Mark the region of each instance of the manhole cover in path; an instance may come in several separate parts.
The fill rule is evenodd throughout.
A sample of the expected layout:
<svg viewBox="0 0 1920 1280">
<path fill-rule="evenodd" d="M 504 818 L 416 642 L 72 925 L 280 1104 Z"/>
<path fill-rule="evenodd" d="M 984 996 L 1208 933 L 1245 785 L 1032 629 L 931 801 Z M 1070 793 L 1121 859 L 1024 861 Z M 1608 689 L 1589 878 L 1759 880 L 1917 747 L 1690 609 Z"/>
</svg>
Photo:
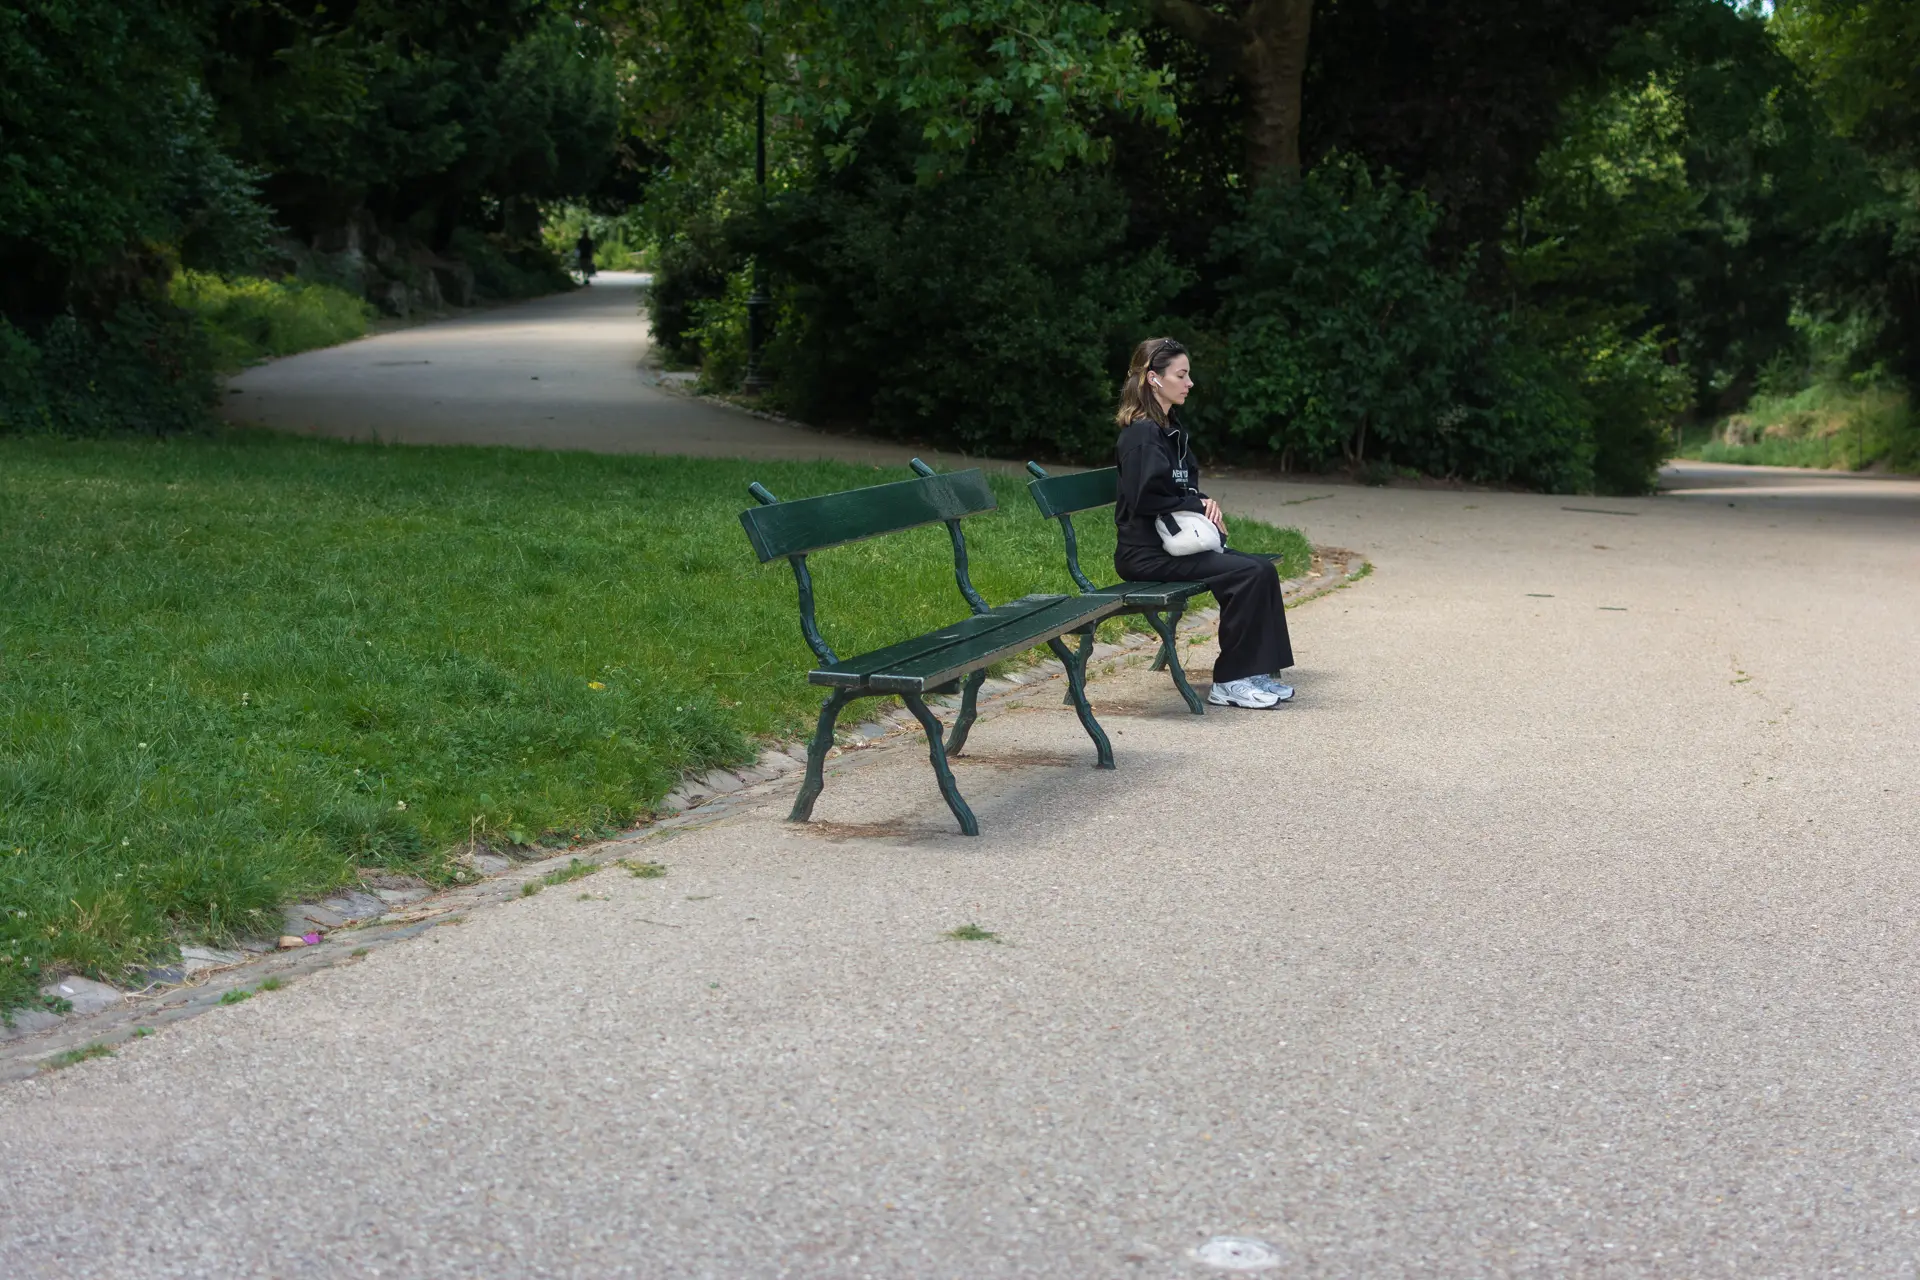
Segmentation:
<svg viewBox="0 0 1920 1280">
<path fill-rule="evenodd" d="M 1280 1247 L 1252 1238 L 1223 1236 L 1211 1239 L 1193 1250 L 1194 1259 L 1206 1265 L 1223 1271 L 1236 1272 L 1255 1272 L 1269 1270 L 1281 1266 L 1284 1260 L 1284 1252 Z"/>
</svg>

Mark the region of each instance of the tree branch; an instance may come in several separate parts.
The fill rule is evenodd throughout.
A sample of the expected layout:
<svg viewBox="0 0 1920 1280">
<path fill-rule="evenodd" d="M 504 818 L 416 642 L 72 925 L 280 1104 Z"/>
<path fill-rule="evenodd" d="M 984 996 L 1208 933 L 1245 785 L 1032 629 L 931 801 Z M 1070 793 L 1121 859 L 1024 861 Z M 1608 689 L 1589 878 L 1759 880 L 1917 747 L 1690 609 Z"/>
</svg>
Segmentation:
<svg viewBox="0 0 1920 1280">
<path fill-rule="evenodd" d="M 1193 0 L 1153 0 L 1153 12 L 1162 22 L 1205 52 L 1237 64 L 1247 39 L 1247 34 L 1242 23 L 1216 12 Z"/>
</svg>

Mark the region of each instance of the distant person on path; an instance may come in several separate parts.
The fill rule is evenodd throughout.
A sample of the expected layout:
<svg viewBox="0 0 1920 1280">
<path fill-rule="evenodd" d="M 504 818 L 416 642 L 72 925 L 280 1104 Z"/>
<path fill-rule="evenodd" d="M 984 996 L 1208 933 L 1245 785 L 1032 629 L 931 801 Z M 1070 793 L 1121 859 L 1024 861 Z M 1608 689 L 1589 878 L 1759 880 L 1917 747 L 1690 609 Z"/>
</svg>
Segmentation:
<svg viewBox="0 0 1920 1280">
<path fill-rule="evenodd" d="M 1189 512 L 1210 521 L 1224 546 L 1226 527 L 1219 504 L 1199 490 L 1200 471 L 1176 412 L 1194 387 L 1188 352 L 1176 339 L 1148 339 L 1136 349 L 1120 394 L 1117 449 L 1118 489 L 1115 510 L 1118 538 L 1114 564 L 1121 578 L 1130 581 L 1205 581 L 1222 608 L 1210 704 L 1267 710 L 1293 698 L 1294 690 L 1273 677 L 1293 663 L 1278 574 L 1269 560 L 1225 549 L 1180 555 L 1169 552 L 1163 539 L 1179 532 L 1172 513 Z"/>
<path fill-rule="evenodd" d="M 595 243 L 588 229 L 583 227 L 575 246 L 577 267 L 581 274 L 582 282 L 587 283 L 595 273 L 594 259 Z"/>
</svg>

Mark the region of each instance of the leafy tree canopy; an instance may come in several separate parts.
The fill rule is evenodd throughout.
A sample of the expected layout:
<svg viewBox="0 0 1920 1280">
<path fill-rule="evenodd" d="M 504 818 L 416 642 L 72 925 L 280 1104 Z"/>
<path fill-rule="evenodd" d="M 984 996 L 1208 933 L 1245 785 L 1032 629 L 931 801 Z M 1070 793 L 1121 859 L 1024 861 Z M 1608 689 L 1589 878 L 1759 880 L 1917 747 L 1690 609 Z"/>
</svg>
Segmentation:
<svg viewBox="0 0 1920 1280">
<path fill-rule="evenodd" d="M 1139 33 L 1106 5 L 1087 0 L 978 0 L 966 4 L 913 0 L 610 0 L 608 9 L 623 52 L 636 69 L 638 115 L 657 131 L 718 109 L 739 108 L 765 89 L 770 110 L 816 140 L 825 159 L 836 168 L 853 162 L 876 123 L 909 120 L 917 136 L 921 176 L 933 177 L 959 164 L 968 149 L 988 138 L 1050 169 L 1108 152 L 1099 123 L 1110 111 L 1139 116 L 1171 128 L 1176 121 L 1165 72 L 1148 65 Z"/>
<path fill-rule="evenodd" d="M 128 5 L 111 0 L 26 0 L 0 9 L 0 311 L 16 317 L 44 318 L 73 301 L 76 280 L 97 292 L 124 293 L 156 270 L 143 256 L 148 245 L 178 245 L 208 263 L 265 240 L 266 221 L 253 201 L 252 174 L 215 145 L 209 132 L 210 106 L 190 71 L 197 35 L 190 5 L 164 3 Z"/>
<path fill-rule="evenodd" d="M 240 156 L 268 171 L 267 194 L 282 215 L 303 232 L 337 225 L 359 206 L 401 221 L 423 216 L 441 243 L 480 199 L 555 199 L 589 193 L 603 177 L 613 156 L 620 110 L 608 40 L 584 10 L 546 0 L 439 0 L 431 5 L 369 0 L 208 0 L 214 12 L 204 74 L 219 103 L 222 136 Z"/>
<path fill-rule="evenodd" d="M 1786 48 L 1809 72 L 1843 134 L 1856 137 L 1876 151 L 1911 161 L 1920 147 L 1920 4 L 1912 0 L 1777 0 L 1774 21 Z"/>
</svg>

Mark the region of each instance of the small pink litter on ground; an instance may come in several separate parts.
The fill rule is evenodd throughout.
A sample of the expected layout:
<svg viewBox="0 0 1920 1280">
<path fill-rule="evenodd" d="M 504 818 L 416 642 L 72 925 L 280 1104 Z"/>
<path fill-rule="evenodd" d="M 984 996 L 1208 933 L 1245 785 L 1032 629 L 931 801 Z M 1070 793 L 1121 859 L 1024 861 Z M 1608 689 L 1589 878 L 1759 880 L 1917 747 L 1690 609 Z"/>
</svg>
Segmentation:
<svg viewBox="0 0 1920 1280">
<path fill-rule="evenodd" d="M 303 935 L 302 940 L 305 945 L 310 946 L 317 945 L 321 940 L 322 935 L 317 932 L 311 932 Z"/>
</svg>

